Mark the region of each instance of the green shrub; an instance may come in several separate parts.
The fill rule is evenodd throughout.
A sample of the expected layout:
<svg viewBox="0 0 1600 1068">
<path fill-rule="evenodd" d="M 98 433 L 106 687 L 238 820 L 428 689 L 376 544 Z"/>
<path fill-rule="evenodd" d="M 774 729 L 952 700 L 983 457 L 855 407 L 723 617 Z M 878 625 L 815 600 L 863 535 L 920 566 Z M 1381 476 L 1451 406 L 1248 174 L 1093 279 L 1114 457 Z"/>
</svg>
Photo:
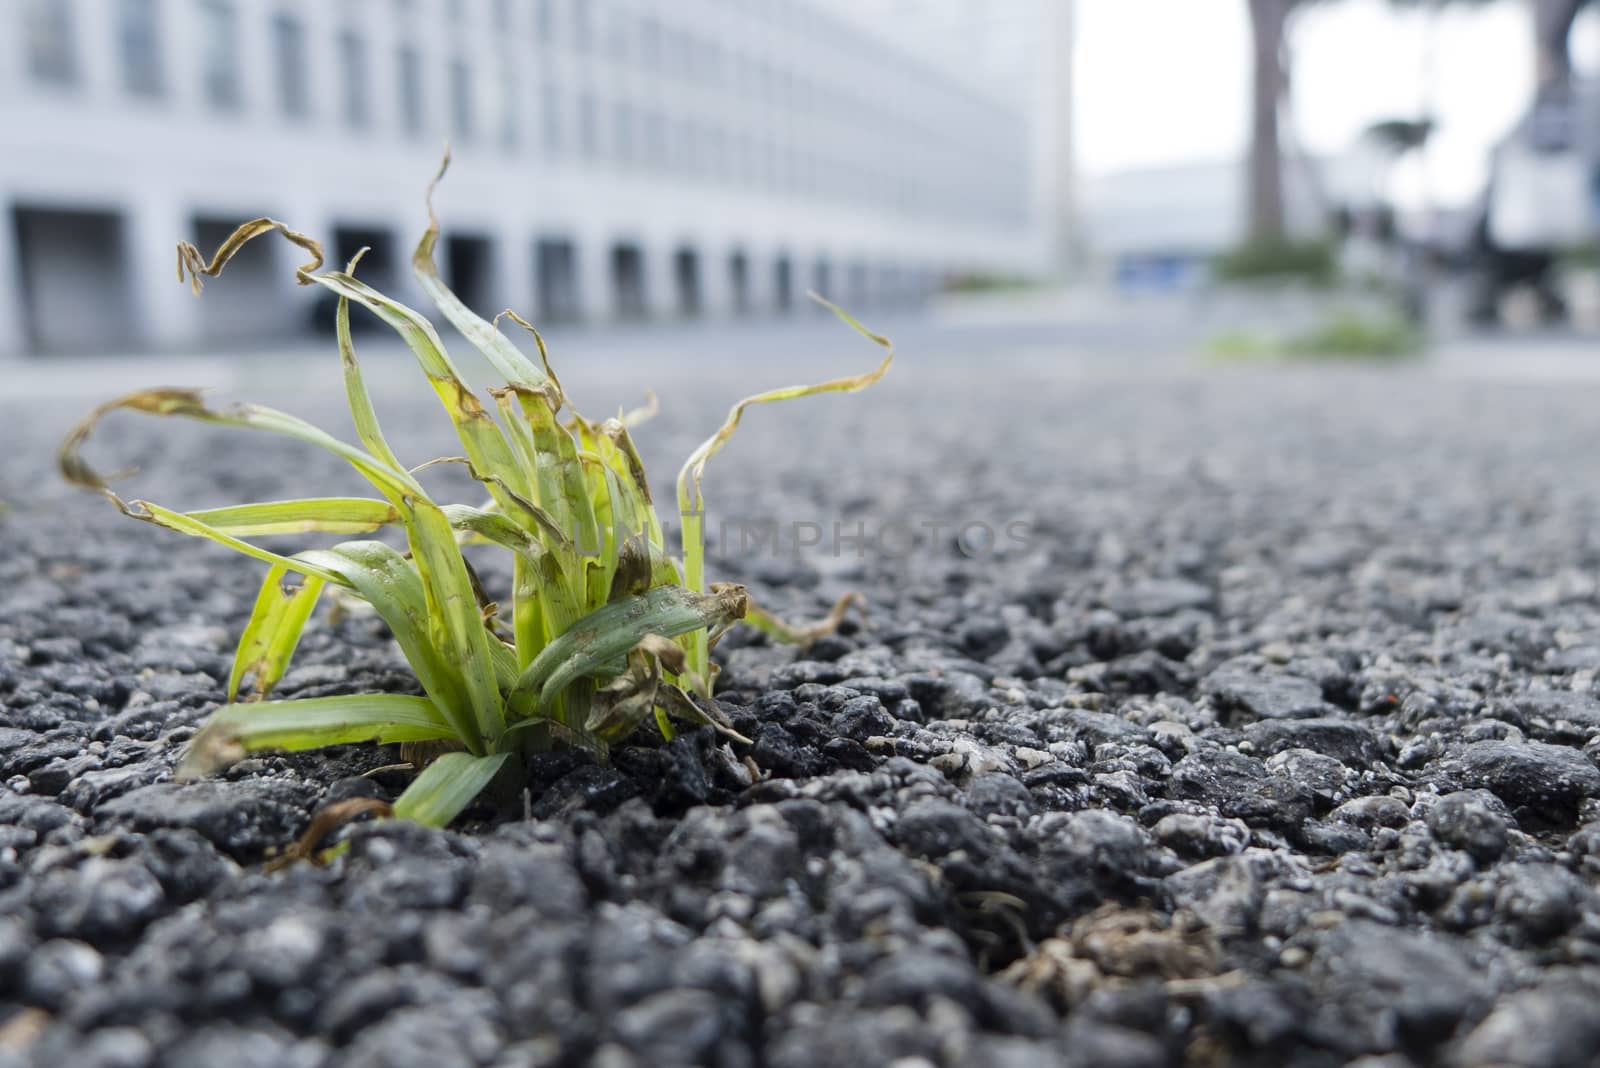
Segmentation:
<svg viewBox="0 0 1600 1068">
<path fill-rule="evenodd" d="M 1226 282 L 1256 282 L 1300 280 L 1319 286 L 1330 285 L 1337 279 L 1338 269 L 1335 244 L 1330 241 L 1295 241 L 1282 240 L 1248 242 L 1218 257 L 1213 264 L 1214 278 Z"/>
<path fill-rule="evenodd" d="M 1241 329 L 1231 330 L 1215 337 L 1207 344 L 1206 353 L 1216 363 L 1254 363 L 1336 359 L 1357 360 L 1392 360 L 1416 355 L 1425 348 L 1425 337 L 1417 327 L 1394 312 L 1364 314 L 1346 309 L 1333 314 L 1308 332 L 1281 337 Z"/>
<path fill-rule="evenodd" d="M 1358 359 L 1391 359 L 1415 355 L 1424 348 L 1424 337 L 1419 329 L 1400 315 L 1389 313 L 1365 315 L 1347 310 L 1336 313 L 1312 330 L 1289 338 L 1284 345 L 1285 353 L 1292 357 L 1324 357 Z"/>
<path fill-rule="evenodd" d="M 718 636 L 743 618 L 782 639 L 807 638 L 837 622 L 845 602 L 817 629 L 791 629 L 755 609 L 740 585 L 705 585 L 700 483 L 705 464 L 729 439 L 749 405 L 868 387 L 889 370 L 892 346 L 831 305 L 838 317 L 887 350 L 878 368 L 866 374 L 761 394 L 738 402 L 718 431 L 690 455 L 678 479 L 677 498 L 683 521 L 683 561 L 671 558 L 626 416 L 592 422 L 574 409 L 551 368 L 542 338 L 529 325 L 541 359 L 537 366 L 490 323 L 467 309 L 439 278 L 432 255 L 440 230 L 431 220 L 412 258 L 416 279 L 444 317 L 483 354 L 505 382 L 486 406 L 462 379 L 429 320 L 355 278 L 358 256 L 343 270 L 325 270 L 319 243 L 269 218 L 243 224 L 207 262 L 191 244 L 179 247 L 180 271 L 199 293 L 201 275 L 216 276 L 246 242 L 276 232 L 312 256 L 296 277 L 337 295 L 337 337 L 358 444 L 350 444 L 284 412 L 253 405 L 211 409 L 193 389 L 149 389 L 102 404 L 63 444 L 58 463 L 68 480 L 102 492 L 124 515 L 225 545 L 270 566 L 237 648 L 224 704 L 194 738 L 179 769 L 180 778 L 206 774 L 259 750 L 299 750 L 357 742 L 402 743 L 435 757 L 395 803 L 393 814 L 442 827 L 524 753 L 571 743 L 599 754 L 651 716 L 668 739 L 675 719 L 727 728 L 709 700 L 716 672 L 708 651 Z M 121 409 L 282 435 L 326 450 L 351 464 L 375 489 L 373 497 L 314 497 L 178 512 L 144 500 L 124 501 L 83 458 L 82 449 L 99 419 Z M 352 301 L 372 311 L 404 339 L 452 422 L 465 455 L 430 461 L 463 463 L 490 499 L 481 506 L 435 502 L 382 433 L 352 345 L 348 314 Z M 425 696 L 370 694 L 264 701 L 284 674 L 320 594 L 330 586 L 369 604 L 387 624 L 415 673 Z M 508 613 L 487 598 L 462 550 L 472 544 L 510 552 L 513 582 Z M 254 544 L 250 538 L 308 533 L 362 535 L 398 527 L 408 551 L 369 538 L 283 555 Z M 254 700 L 238 700 L 245 678 L 253 679 Z"/>
</svg>

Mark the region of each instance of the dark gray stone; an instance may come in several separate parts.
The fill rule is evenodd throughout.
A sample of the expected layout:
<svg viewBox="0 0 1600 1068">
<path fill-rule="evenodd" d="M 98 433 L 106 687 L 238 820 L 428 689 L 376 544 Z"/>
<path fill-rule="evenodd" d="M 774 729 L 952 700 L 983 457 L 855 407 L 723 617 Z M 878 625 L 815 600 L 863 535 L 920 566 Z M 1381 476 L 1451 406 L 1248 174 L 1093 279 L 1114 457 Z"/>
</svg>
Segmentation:
<svg viewBox="0 0 1600 1068">
<path fill-rule="evenodd" d="M 1485 1018 L 1453 1048 L 1448 1062 L 1455 1068 L 1562 1068 L 1593 1063 L 1600 1040 L 1600 1019 L 1592 1010 L 1600 991 L 1593 986 L 1552 984 L 1548 987 L 1518 992 L 1502 998 Z"/>
<path fill-rule="evenodd" d="M 239 858 L 257 856 L 268 848 L 282 846 L 303 828 L 309 817 L 311 792 L 298 783 L 262 781 L 237 783 L 205 782 L 186 784 L 158 784 L 137 789 L 109 801 L 97 810 L 98 819 L 119 821 L 138 830 L 181 829 L 194 830 L 224 852 Z"/>
<path fill-rule="evenodd" d="M 1427 824 L 1434 835 L 1445 845 L 1466 851 L 1479 861 L 1491 862 L 1504 853 L 1509 843 L 1508 823 L 1496 810 L 1500 805 L 1499 799 L 1486 791 L 1454 792 L 1439 799 L 1427 813 Z"/>
<path fill-rule="evenodd" d="M 1557 824 L 1571 824 L 1581 801 L 1600 795 L 1600 769 L 1575 749 L 1542 743 L 1491 740 L 1471 743 L 1436 765 L 1466 786 L 1490 790 L 1520 815 Z"/>
<path fill-rule="evenodd" d="M 1170 615 L 1184 609 L 1206 609 L 1213 605 L 1213 592 L 1207 587 L 1181 579 L 1153 579 L 1144 581 L 1112 594 L 1107 602 L 1112 611 L 1125 618 Z"/>
<path fill-rule="evenodd" d="M 1320 686 L 1310 680 L 1290 675 L 1258 675 L 1227 668 L 1212 674 L 1203 681 L 1202 690 L 1212 696 L 1224 710 L 1245 720 L 1312 719 L 1323 718 L 1334 709 L 1323 700 Z"/>
</svg>

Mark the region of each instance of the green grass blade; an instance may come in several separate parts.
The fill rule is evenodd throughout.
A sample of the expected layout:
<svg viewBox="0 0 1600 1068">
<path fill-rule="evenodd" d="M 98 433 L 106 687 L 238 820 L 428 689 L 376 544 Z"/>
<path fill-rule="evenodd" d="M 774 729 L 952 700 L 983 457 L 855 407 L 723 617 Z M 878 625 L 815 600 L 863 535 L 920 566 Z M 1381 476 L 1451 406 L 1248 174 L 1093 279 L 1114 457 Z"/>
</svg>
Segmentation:
<svg viewBox="0 0 1600 1068">
<path fill-rule="evenodd" d="M 572 545 L 589 552 L 598 542 L 599 532 L 576 440 L 558 421 L 553 409 L 545 396 L 506 389 L 492 391 L 517 451 L 531 472 L 535 502 L 550 521 L 559 538 L 541 529 L 540 534 L 561 557 L 564 571 L 569 575 L 571 596 L 582 602 L 586 591 L 583 568 L 576 566 L 577 552 Z"/>
<path fill-rule="evenodd" d="M 473 716 L 472 729 L 461 732 L 469 748 L 477 752 L 484 741 L 493 742 L 505 729 L 504 706 L 489 645 L 490 640 L 465 563 L 452 528 L 443 511 L 424 497 L 404 502 L 412 557 L 427 597 L 433 637 L 455 668 Z"/>
<path fill-rule="evenodd" d="M 237 646 L 228 684 L 228 701 L 235 701 L 242 680 L 246 674 L 254 673 L 254 687 L 258 696 L 265 697 L 283 675 L 324 585 L 321 579 L 308 577 L 294 590 L 286 590 L 282 584 L 289 571 L 281 566 L 274 566 L 269 571 L 259 593 L 250 618 Z"/>
<path fill-rule="evenodd" d="M 513 564 L 513 627 L 517 672 L 519 676 L 549 639 L 550 635 L 539 579 L 538 562 L 518 553 Z M 516 687 L 514 682 L 508 693 Z"/>
<path fill-rule="evenodd" d="M 580 457 L 589 487 L 590 503 L 596 521 L 597 543 L 585 548 L 590 554 L 586 559 L 585 568 L 587 579 L 584 603 L 591 606 L 603 605 L 608 599 L 619 562 L 620 550 L 630 533 L 624 525 L 626 518 L 626 504 L 614 473 L 595 455 L 585 452 Z"/>
<path fill-rule="evenodd" d="M 783 387 L 743 398 L 732 407 L 723 425 L 689 456 L 680 472 L 678 483 L 679 508 L 684 511 L 701 507 L 700 483 L 707 461 L 723 447 L 738 427 L 744 412 L 748 407 L 826 393 L 856 392 L 870 387 L 886 374 L 894 359 L 894 346 L 887 338 L 872 332 L 843 310 L 813 294 L 814 298 L 865 337 L 884 348 L 886 352 L 878 367 L 866 373 L 838 378 L 815 384 Z"/>
<path fill-rule="evenodd" d="M 337 302 L 336 332 L 348 402 L 358 437 L 371 454 L 395 469 L 405 469 L 404 465 L 393 452 L 383 434 L 356 356 L 349 326 L 349 299 L 342 295 Z"/>
<path fill-rule="evenodd" d="M 413 272 L 420 286 L 447 320 L 491 363 L 506 382 L 518 389 L 542 394 L 547 397 L 552 406 L 559 409 L 561 402 L 559 386 L 532 362 L 490 322 L 469 309 L 444 283 L 439 275 L 433 253 L 440 234 L 440 227 L 432 206 L 432 193 L 448 167 L 451 158 L 447 152 L 435 177 L 428 187 L 426 199 L 429 223 L 412 256 Z"/>
<path fill-rule="evenodd" d="M 399 511 L 387 501 L 369 498 L 308 498 L 229 506 L 188 512 L 188 517 L 211 528 L 235 537 L 274 536 L 299 533 L 355 534 L 372 532 L 400 521 Z"/>
<path fill-rule="evenodd" d="M 438 335 L 424 317 L 356 280 L 348 271 L 313 274 L 325 261 L 321 245 L 265 217 L 239 227 L 207 265 L 192 244 L 179 245 L 179 277 L 189 276 L 198 294 L 201 274 L 215 276 L 246 242 L 268 233 L 278 232 L 313 255 L 314 260 L 295 272 L 300 284 L 316 284 L 370 309 L 399 333 L 418 360 L 450 414 L 469 456 L 481 469 L 499 474 L 526 496 L 527 488 L 513 481 L 518 473 L 512 466 L 503 438 L 447 357 Z M 359 425 L 365 423 L 363 441 L 368 430 L 381 439 L 371 407 L 353 398 L 351 407 Z M 386 446 L 373 447 L 373 453 L 390 467 L 401 469 Z M 346 363 L 348 393 L 351 364 Z"/>
<path fill-rule="evenodd" d="M 463 753 L 450 753 L 437 758 L 411 783 L 396 801 L 393 812 L 394 818 L 407 819 L 430 827 L 443 828 L 456 818 L 489 784 L 511 756 L 505 753 L 479 757 Z"/>
<path fill-rule="evenodd" d="M 513 689 L 520 674 L 521 666 L 518 662 L 515 649 L 496 636 L 490 635 L 489 647 L 495 668 L 497 683 L 502 693 L 508 693 Z"/>
<path fill-rule="evenodd" d="M 644 594 L 619 599 L 589 613 L 549 643 L 523 672 L 511 699 L 520 710 L 528 697 L 534 698 L 530 712 L 542 714 L 569 684 L 604 664 L 625 657 L 648 633 L 670 638 L 698 629 L 725 627 L 744 616 L 745 596 L 742 587 L 725 588 L 714 594 L 698 594 L 680 587 L 659 587 Z"/>
<path fill-rule="evenodd" d="M 190 779 L 209 774 L 255 751 L 296 751 L 366 741 L 385 743 L 450 739 L 455 733 L 428 698 L 387 694 L 366 694 L 227 705 L 215 712 L 193 739 L 180 764 L 176 777 Z"/>
<path fill-rule="evenodd" d="M 415 567 L 390 546 L 376 541 L 351 541 L 330 550 L 307 550 L 302 557 L 338 576 L 339 581 L 354 588 L 385 620 L 426 693 L 469 749 L 481 746 L 461 672 L 433 641 L 426 591 Z"/>
<path fill-rule="evenodd" d="M 205 406 L 199 391 L 183 389 L 154 389 L 129 394 L 101 405 L 69 434 L 58 455 L 58 465 L 68 481 L 103 492 L 126 512 L 127 508 L 109 488 L 107 481 L 82 458 L 82 448 L 101 419 L 117 410 L 127 410 L 162 416 L 176 416 L 213 424 L 257 430 L 283 435 L 323 449 L 346 460 L 392 501 L 407 495 L 422 495 L 422 488 L 409 474 L 388 464 L 300 419 L 277 410 L 255 405 L 238 405 L 217 411 Z"/>
<path fill-rule="evenodd" d="M 689 456 L 680 472 L 677 485 L 678 505 L 682 521 L 685 583 L 692 591 L 704 590 L 704 504 L 700 485 L 706 464 L 727 442 L 738 427 L 746 409 L 754 405 L 771 403 L 824 393 L 860 391 L 876 383 L 888 370 L 894 360 L 894 346 L 887 338 L 872 332 L 843 310 L 813 293 L 813 298 L 866 338 L 887 350 L 878 367 L 867 373 L 834 379 L 811 385 L 783 387 L 744 398 L 735 404 L 721 427 Z M 709 647 L 704 635 L 695 635 L 691 644 L 689 667 L 698 674 L 709 679 Z"/>
<path fill-rule="evenodd" d="M 135 500 L 124 504 L 117 500 L 124 514 L 189 536 L 205 538 L 253 558 L 274 566 L 281 566 L 301 574 L 312 576 L 341 585 L 347 585 L 340 576 L 298 556 L 288 557 L 266 550 L 212 528 L 185 515 L 147 501 Z"/>
<path fill-rule="evenodd" d="M 480 403 L 445 352 L 443 344 L 433 326 L 416 311 L 381 294 L 346 272 L 330 272 L 309 276 L 312 282 L 368 308 L 398 333 L 416 358 L 450 417 L 467 456 L 478 470 L 500 478 L 516 492 L 526 496 L 531 493 L 524 472 L 515 462 L 502 431 Z M 499 493 L 491 483 L 491 493 Z"/>
</svg>

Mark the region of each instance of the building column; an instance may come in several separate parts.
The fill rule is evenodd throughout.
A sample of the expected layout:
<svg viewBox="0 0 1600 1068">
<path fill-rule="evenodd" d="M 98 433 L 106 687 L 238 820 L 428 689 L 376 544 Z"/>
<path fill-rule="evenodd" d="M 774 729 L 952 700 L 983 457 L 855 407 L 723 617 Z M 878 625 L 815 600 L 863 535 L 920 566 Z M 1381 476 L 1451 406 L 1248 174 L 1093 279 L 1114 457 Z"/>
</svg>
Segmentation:
<svg viewBox="0 0 1600 1068">
<path fill-rule="evenodd" d="M 192 240 L 193 220 L 189 211 L 174 199 L 152 197 L 130 203 L 124 216 L 123 253 L 129 268 L 130 289 L 137 325 L 132 344 L 156 350 L 179 350 L 192 348 L 200 341 L 200 321 L 197 301 L 188 285 L 178 283 L 175 247 L 179 240 Z"/>
<path fill-rule="evenodd" d="M 20 251 L 19 240 L 14 221 L 12 202 L 8 196 L 0 195 L 0 359 L 23 356 L 29 346 L 24 321 L 24 308 L 21 293 Z"/>
<path fill-rule="evenodd" d="M 612 239 L 603 233 L 587 232 L 574 237 L 578 286 L 577 301 L 580 319 L 586 322 L 602 322 L 616 318 L 616 295 L 613 291 L 611 272 Z"/>
<path fill-rule="evenodd" d="M 494 238 L 491 245 L 491 265 L 493 273 L 491 292 L 494 306 L 488 310 L 492 317 L 508 307 L 531 321 L 537 314 L 537 299 L 534 258 L 535 254 L 535 241 L 530 231 L 519 228 L 510 228 Z"/>
<path fill-rule="evenodd" d="M 774 276 L 777 252 L 769 246 L 762 244 L 754 244 L 747 251 L 748 269 L 748 280 L 751 315 L 758 317 L 769 317 L 777 313 L 777 296 Z"/>
<path fill-rule="evenodd" d="M 674 247 L 670 241 L 641 241 L 640 248 L 643 259 L 643 269 L 648 317 L 653 320 L 668 320 L 678 317 L 678 298 L 674 268 Z"/>
<path fill-rule="evenodd" d="M 714 319 L 732 318 L 736 314 L 732 282 L 731 259 L 737 246 L 718 240 L 712 240 L 701 243 L 700 269 L 702 302 L 705 316 Z"/>
</svg>

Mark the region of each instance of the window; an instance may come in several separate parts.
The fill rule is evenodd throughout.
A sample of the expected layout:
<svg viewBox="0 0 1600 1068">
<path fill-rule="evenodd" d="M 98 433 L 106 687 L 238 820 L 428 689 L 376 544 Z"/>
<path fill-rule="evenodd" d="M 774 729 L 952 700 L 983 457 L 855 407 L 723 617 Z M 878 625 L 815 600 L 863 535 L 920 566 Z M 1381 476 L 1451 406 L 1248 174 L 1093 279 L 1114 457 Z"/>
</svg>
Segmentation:
<svg viewBox="0 0 1600 1068">
<path fill-rule="evenodd" d="M 641 18 L 639 25 L 639 56 L 641 64 L 646 70 L 655 71 L 659 69 L 661 64 L 661 24 L 653 17 L 647 15 Z"/>
<path fill-rule="evenodd" d="M 519 139 L 518 122 L 520 113 L 517 104 L 517 82 L 510 56 L 502 56 L 497 70 L 499 139 L 502 149 L 508 152 L 515 151 Z"/>
<path fill-rule="evenodd" d="M 415 47 L 403 44 L 398 50 L 397 57 L 400 114 L 402 127 L 409 134 L 414 136 L 422 134 L 424 123 L 424 102 L 421 58 Z"/>
<path fill-rule="evenodd" d="M 118 12 L 117 29 L 123 88 L 130 95 L 159 98 L 164 90 L 158 14 L 155 0 L 121 0 Z"/>
<path fill-rule="evenodd" d="M 449 68 L 452 130 L 452 135 L 464 142 L 472 139 L 474 128 L 474 111 L 472 70 L 466 61 L 460 58 L 451 61 Z"/>
<path fill-rule="evenodd" d="M 624 101 L 618 101 L 614 106 L 614 155 L 619 163 L 630 165 L 634 162 L 636 152 L 634 122 L 634 110 L 630 104 Z"/>
<path fill-rule="evenodd" d="M 593 96 L 584 92 L 579 99 L 578 115 L 580 152 L 587 158 L 593 158 L 598 152 L 598 106 Z"/>
<path fill-rule="evenodd" d="M 353 130 L 368 127 L 371 117 L 368 62 L 366 42 L 356 30 L 346 28 L 339 32 L 337 45 L 342 79 L 342 110 L 345 124 Z"/>
<path fill-rule="evenodd" d="M 699 126 L 693 119 L 685 118 L 680 120 L 678 133 L 675 142 L 678 169 L 685 173 L 692 174 L 696 173 L 699 166 Z"/>
<path fill-rule="evenodd" d="M 78 61 L 73 30 L 73 4 L 68 0 L 29 0 L 25 9 L 24 26 L 29 74 L 36 83 L 69 87 L 78 80 Z"/>
<path fill-rule="evenodd" d="M 629 59 L 629 15 L 621 9 L 614 11 L 610 20 L 608 48 L 613 59 L 620 64 L 626 64 Z"/>
<path fill-rule="evenodd" d="M 591 19 L 590 0 L 571 0 L 569 9 L 572 40 L 573 48 L 578 51 L 585 51 L 590 47 L 593 28 Z"/>
<path fill-rule="evenodd" d="M 655 169 L 664 169 L 666 165 L 666 141 L 665 118 L 659 111 L 646 110 L 642 116 L 644 146 L 643 155 L 646 166 Z"/>
<path fill-rule="evenodd" d="M 281 13 L 274 16 L 271 23 L 271 32 L 280 110 L 285 116 L 296 119 L 305 118 L 309 113 L 309 93 L 305 35 L 304 28 L 299 19 L 291 15 Z"/>
<path fill-rule="evenodd" d="M 237 17 L 233 4 L 224 0 L 201 0 L 199 8 L 200 24 L 199 28 L 203 92 L 209 105 L 216 110 L 237 110 L 242 102 L 241 83 L 238 70 Z"/>
<path fill-rule="evenodd" d="M 555 35 L 555 0 L 537 0 L 536 23 L 537 43 L 544 47 L 552 43 Z"/>
<path fill-rule="evenodd" d="M 552 156 L 560 154 L 563 138 L 560 91 L 555 84 L 547 83 L 541 88 L 541 101 L 543 140 L 544 149 L 547 154 Z"/>
<path fill-rule="evenodd" d="M 721 127 L 713 125 L 709 130 L 707 136 L 707 150 L 708 172 L 714 179 L 725 180 L 730 175 L 727 150 L 728 142 Z"/>
</svg>

